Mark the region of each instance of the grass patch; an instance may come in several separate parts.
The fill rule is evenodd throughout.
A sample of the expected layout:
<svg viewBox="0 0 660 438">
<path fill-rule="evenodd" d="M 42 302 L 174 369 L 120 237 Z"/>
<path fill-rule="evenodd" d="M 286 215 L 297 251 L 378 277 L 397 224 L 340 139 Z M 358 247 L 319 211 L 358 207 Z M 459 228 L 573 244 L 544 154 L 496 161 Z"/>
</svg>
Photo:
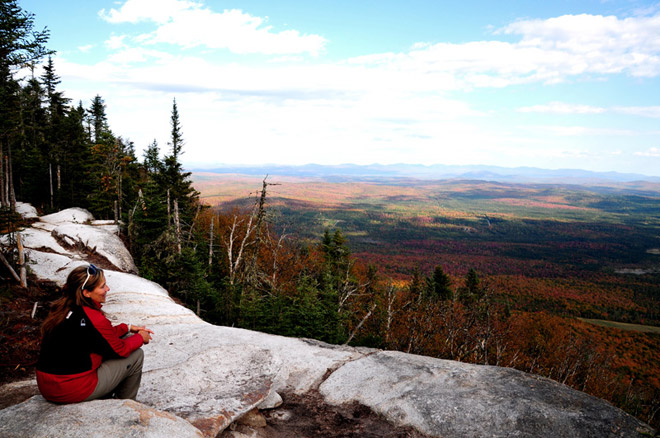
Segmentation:
<svg viewBox="0 0 660 438">
<path fill-rule="evenodd" d="M 584 322 L 590 323 L 595 325 L 613 328 L 617 328 L 622 330 L 656 334 L 660 334 L 660 327 L 656 326 L 651 326 L 635 324 L 604 320 L 596 319 L 576 318 Z"/>
</svg>

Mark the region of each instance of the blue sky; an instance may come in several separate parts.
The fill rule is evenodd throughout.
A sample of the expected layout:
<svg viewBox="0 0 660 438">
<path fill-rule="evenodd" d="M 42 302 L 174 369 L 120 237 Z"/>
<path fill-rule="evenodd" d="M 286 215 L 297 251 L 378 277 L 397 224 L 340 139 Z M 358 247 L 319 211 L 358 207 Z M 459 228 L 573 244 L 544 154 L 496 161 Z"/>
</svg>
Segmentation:
<svg viewBox="0 0 660 438">
<path fill-rule="evenodd" d="M 77 0 L 67 1 L 23 0 L 20 7 L 35 14 L 36 25 L 51 29 L 50 48 L 56 50 L 55 64 L 66 96 L 87 106 L 96 93 L 104 98 L 112 132 L 134 142 L 139 153 L 155 139 L 166 151 L 172 100 L 176 97 L 186 142 L 183 161 L 190 166 L 204 164 L 324 164 L 357 163 L 486 164 L 510 167 L 576 168 L 660 175 L 660 3 L 633 0 L 533 1 L 319 1 Z"/>
</svg>

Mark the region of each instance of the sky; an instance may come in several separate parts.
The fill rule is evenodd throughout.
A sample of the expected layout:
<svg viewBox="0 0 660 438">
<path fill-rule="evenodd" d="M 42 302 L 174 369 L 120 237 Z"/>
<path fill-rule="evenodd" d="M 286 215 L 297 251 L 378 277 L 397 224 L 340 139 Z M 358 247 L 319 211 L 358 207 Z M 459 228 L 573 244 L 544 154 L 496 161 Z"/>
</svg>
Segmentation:
<svg viewBox="0 0 660 438">
<path fill-rule="evenodd" d="M 406 0 L 269 0 L 18 0 L 23 9 L 34 14 L 36 27 L 50 29 L 49 48 L 57 52 L 53 60 L 65 96 L 88 107 L 96 94 L 104 99 L 112 133 L 134 142 L 138 157 L 153 140 L 167 153 L 172 105 L 176 98 L 185 145 L 182 160 L 188 168 L 222 164 L 433 164 L 518 166 L 624 172 L 660 176 L 660 2 L 629 0 L 478 1 Z"/>
</svg>

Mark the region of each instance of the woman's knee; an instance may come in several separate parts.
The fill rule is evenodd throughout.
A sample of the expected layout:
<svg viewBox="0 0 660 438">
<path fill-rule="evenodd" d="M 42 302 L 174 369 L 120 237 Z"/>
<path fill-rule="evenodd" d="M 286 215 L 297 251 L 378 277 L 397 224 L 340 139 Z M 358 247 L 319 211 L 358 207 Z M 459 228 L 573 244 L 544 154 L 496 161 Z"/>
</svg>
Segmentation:
<svg viewBox="0 0 660 438">
<path fill-rule="evenodd" d="M 140 369 L 142 366 L 144 358 L 144 354 L 143 350 L 140 348 L 131 353 L 131 355 L 135 364 L 139 365 Z"/>
</svg>

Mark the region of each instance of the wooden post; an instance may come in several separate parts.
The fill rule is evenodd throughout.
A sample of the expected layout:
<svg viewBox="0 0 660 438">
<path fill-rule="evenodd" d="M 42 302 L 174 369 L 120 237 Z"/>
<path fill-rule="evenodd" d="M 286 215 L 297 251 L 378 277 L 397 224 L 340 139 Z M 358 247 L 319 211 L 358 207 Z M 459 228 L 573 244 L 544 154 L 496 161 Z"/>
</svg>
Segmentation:
<svg viewBox="0 0 660 438">
<path fill-rule="evenodd" d="M 17 243 L 19 259 L 18 264 L 20 268 L 20 283 L 22 288 L 27 288 L 26 270 L 25 261 L 25 253 L 24 248 L 22 242 L 21 234 L 16 232 L 17 236 Z"/>
</svg>

